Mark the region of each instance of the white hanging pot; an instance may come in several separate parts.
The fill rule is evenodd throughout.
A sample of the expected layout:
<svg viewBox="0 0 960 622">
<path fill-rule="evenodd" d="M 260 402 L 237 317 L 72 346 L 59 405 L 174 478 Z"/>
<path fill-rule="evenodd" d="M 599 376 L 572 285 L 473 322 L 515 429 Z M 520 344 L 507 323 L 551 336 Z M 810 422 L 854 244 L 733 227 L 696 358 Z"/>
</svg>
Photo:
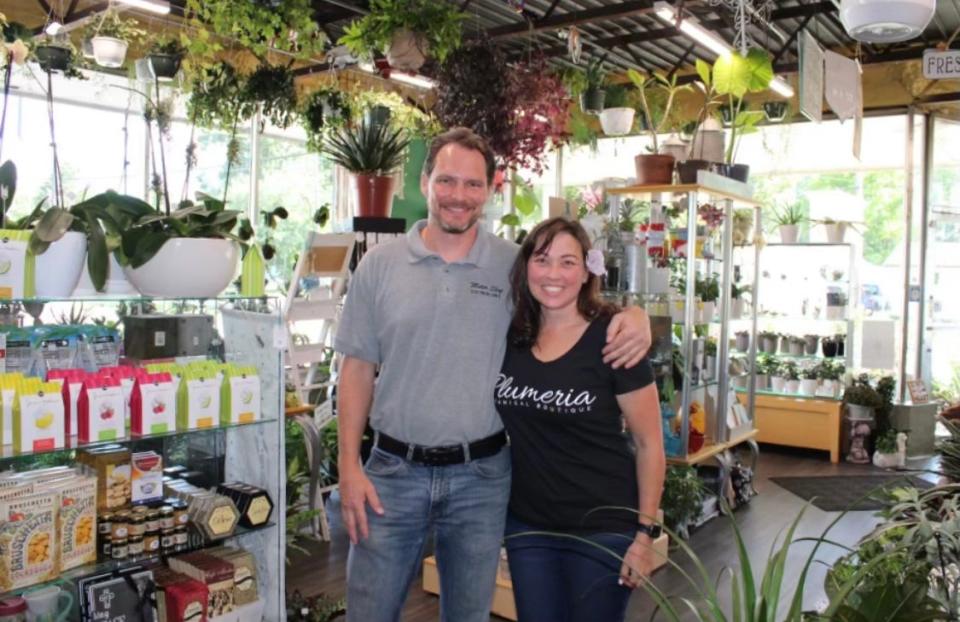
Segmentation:
<svg viewBox="0 0 960 622">
<path fill-rule="evenodd" d="M 108 295 L 131 295 L 138 292 L 127 279 L 123 269 L 111 253 L 108 258 L 107 277 L 103 292 L 97 292 L 93 284 L 87 269 L 83 269 L 78 283 L 73 293 L 73 297 L 91 297 L 99 294 Z"/>
<path fill-rule="evenodd" d="M 779 228 L 780 237 L 783 244 L 796 244 L 798 237 L 799 229 L 798 225 L 780 225 Z"/>
<path fill-rule="evenodd" d="M 239 249 L 237 244 L 230 240 L 207 238 L 175 238 L 166 242 L 153 258 L 138 268 L 123 267 L 127 277 L 140 293 L 147 296 L 195 298 L 211 298 L 220 295 L 239 274 Z"/>
<path fill-rule="evenodd" d="M 403 71 L 409 71 L 414 72 L 419 70 L 425 62 L 429 49 L 426 39 L 420 34 L 405 28 L 401 28 L 394 32 L 390 43 L 385 52 L 386 57 L 391 67 Z"/>
<path fill-rule="evenodd" d="M 615 136 L 626 135 L 631 131 L 635 114 L 635 109 L 627 107 L 615 107 L 604 109 L 599 116 L 603 133 L 610 136 Z"/>
<path fill-rule="evenodd" d="M 128 47 L 128 43 L 124 40 L 111 37 L 96 36 L 91 39 L 94 58 L 97 64 L 104 67 L 115 68 L 122 66 L 125 58 Z"/>
<path fill-rule="evenodd" d="M 844 242 L 846 227 L 846 222 L 837 222 L 835 223 L 824 223 L 823 225 L 826 236 L 827 242 L 833 244 L 840 244 Z"/>
<path fill-rule="evenodd" d="M 936 0 L 843 0 L 840 4 L 840 19 L 848 34 L 855 40 L 870 43 L 890 43 L 910 40 L 919 37 L 936 12 Z"/>
<path fill-rule="evenodd" d="M 70 296 L 76 287 L 84 268 L 87 243 L 85 234 L 78 232 L 68 232 L 59 240 L 52 243 L 44 253 L 36 257 L 36 297 L 41 298 L 65 298 Z"/>
</svg>

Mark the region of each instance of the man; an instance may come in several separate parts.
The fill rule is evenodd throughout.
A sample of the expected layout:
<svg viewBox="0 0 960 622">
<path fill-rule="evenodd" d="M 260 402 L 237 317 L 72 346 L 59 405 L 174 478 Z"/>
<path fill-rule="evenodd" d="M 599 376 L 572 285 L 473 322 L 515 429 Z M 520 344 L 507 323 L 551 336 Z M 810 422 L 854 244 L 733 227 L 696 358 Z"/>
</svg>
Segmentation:
<svg viewBox="0 0 960 622">
<path fill-rule="evenodd" d="M 339 384 L 339 467 L 342 514 L 352 544 L 348 562 L 348 622 L 398 621 L 407 591 L 418 570 L 428 532 L 433 528 L 440 581 L 442 619 L 451 622 L 488 621 L 510 487 L 510 458 L 503 429 L 494 405 L 493 390 L 503 359 L 510 318 L 509 272 L 517 252 L 517 246 L 481 230 L 477 224 L 492 187 L 494 156 L 485 142 L 467 128 L 455 128 L 434 139 L 429 149 L 420 185 L 428 203 L 429 220 L 417 223 L 403 239 L 377 246 L 364 257 L 352 278 L 334 347 L 344 355 Z M 617 366 L 639 362 L 650 343 L 648 320 L 642 309 L 621 313 L 612 323 L 604 358 Z M 360 465 L 359 450 L 368 415 L 374 434 L 374 448 L 366 465 Z"/>
</svg>

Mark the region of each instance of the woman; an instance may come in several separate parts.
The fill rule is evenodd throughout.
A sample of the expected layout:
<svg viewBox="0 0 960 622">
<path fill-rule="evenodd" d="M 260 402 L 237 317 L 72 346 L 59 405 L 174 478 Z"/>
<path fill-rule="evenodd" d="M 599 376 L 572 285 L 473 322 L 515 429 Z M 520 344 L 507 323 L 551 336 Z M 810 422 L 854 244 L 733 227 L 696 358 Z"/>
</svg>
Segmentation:
<svg viewBox="0 0 960 622">
<path fill-rule="evenodd" d="M 661 495 L 665 466 L 658 397 L 651 366 L 646 359 L 631 370 L 612 369 L 600 356 L 608 322 L 617 309 L 599 300 L 599 284 L 603 269 L 602 253 L 590 249 L 590 240 L 579 223 L 555 217 L 538 225 L 524 241 L 510 276 L 515 309 L 505 359 L 495 392 L 497 406 L 510 439 L 513 467 L 506 544 L 519 622 L 613 622 L 622 621 L 631 591 L 648 576 L 658 558 L 651 545 L 660 531 L 655 522 Z M 637 449 L 630 447 L 624 423 Z M 569 535 L 591 540 L 604 550 Z"/>
</svg>

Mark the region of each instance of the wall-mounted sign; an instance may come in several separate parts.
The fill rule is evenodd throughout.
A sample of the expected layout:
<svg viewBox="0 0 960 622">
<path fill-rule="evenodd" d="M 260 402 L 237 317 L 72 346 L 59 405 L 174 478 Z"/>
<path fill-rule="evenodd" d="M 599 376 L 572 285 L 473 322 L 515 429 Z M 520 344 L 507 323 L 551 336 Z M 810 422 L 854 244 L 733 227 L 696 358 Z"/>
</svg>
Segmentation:
<svg viewBox="0 0 960 622">
<path fill-rule="evenodd" d="M 799 57 L 799 111 L 810 120 L 819 123 L 822 119 L 824 88 L 824 55 L 822 50 L 814 37 L 805 30 L 798 39 Z"/>
<path fill-rule="evenodd" d="M 943 79 L 956 79 L 960 78 L 960 50 L 948 50 L 942 51 L 934 49 L 926 49 L 923 54 L 923 74 L 926 79 L 934 80 Z"/>
</svg>

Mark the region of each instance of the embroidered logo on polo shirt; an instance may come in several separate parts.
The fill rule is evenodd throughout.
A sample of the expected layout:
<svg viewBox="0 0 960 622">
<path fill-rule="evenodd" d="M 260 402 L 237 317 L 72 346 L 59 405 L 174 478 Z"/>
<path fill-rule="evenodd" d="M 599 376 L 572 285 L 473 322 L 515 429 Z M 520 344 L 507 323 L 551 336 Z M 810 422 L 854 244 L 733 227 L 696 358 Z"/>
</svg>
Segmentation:
<svg viewBox="0 0 960 622">
<path fill-rule="evenodd" d="M 498 299 L 501 298 L 504 292 L 504 288 L 493 285 L 487 285 L 476 282 L 470 282 L 470 293 L 474 295 L 479 295 Z"/>
</svg>

